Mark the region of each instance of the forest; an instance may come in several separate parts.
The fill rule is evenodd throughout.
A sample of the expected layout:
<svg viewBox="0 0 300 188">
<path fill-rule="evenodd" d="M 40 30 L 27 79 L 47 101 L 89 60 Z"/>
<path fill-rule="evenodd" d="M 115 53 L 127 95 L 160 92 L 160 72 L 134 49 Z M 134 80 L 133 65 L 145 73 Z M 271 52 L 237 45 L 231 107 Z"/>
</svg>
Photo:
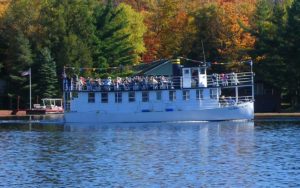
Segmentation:
<svg viewBox="0 0 300 188">
<path fill-rule="evenodd" d="M 192 59 L 203 60 L 204 54 L 207 62 L 226 63 L 225 69 L 233 69 L 242 65 L 237 62 L 253 59 L 256 78 L 278 91 L 293 108 L 297 109 L 300 101 L 300 0 L 83 0 L 6 0 L 0 2 L 0 79 L 3 83 L 4 90 L 0 104 L 0 108 L 15 108 L 17 96 L 21 101 L 24 107 L 28 104 L 29 95 L 28 90 L 28 77 L 20 75 L 31 68 L 32 74 L 32 94 L 34 102 L 46 97 L 61 97 L 61 89 L 62 75 L 64 67 L 74 67 L 71 71 L 89 76 L 102 76 L 134 73 L 132 67 L 141 64 L 147 64 L 158 59 L 173 58 L 180 56 Z M 91 67 L 88 71 L 82 72 L 82 68 Z M 113 71 L 115 67 L 124 69 L 121 71 Z"/>
</svg>

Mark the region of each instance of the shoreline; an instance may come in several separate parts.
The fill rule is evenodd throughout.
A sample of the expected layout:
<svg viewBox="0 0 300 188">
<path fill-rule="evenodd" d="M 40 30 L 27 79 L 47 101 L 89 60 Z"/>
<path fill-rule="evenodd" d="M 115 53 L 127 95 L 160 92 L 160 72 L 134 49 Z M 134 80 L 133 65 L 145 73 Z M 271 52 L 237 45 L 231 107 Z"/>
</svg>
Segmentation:
<svg viewBox="0 0 300 188">
<path fill-rule="evenodd" d="M 300 112 L 293 112 L 285 113 L 287 112 L 284 112 L 280 113 L 255 113 L 255 119 L 270 118 L 291 118 L 300 117 Z"/>
<path fill-rule="evenodd" d="M 296 112 L 286 113 L 284 112 L 280 113 L 275 113 L 271 112 L 273 113 L 255 113 L 255 119 L 268 118 L 285 118 L 300 117 L 300 112 Z M 20 111 L 14 110 L 0 110 L 0 117 L 13 117 L 18 116 L 16 117 L 25 116 L 29 116 L 26 114 L 26 110 L 18 110 Z"/>
</svg>

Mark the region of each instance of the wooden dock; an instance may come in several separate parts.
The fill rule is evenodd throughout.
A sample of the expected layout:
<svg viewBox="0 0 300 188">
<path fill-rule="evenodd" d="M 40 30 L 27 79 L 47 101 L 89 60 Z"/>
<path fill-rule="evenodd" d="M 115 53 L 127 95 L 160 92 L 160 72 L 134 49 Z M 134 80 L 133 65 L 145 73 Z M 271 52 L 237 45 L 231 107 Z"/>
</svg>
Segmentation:
<svg viewBox="0 0 300 188">
<path fill-rule="evenodd" d="M 4 117 L 15 116 L 26 116 L 26 111 L 24 110 L 0 110 L 0 117 Z"/>
<path fill-rule="evenodd" d="M 294 112 L 292 113 L 255 113 L 255 119 L 270 118 L 289 118 L 300 117 L 300 112 Z"/>
</svg>

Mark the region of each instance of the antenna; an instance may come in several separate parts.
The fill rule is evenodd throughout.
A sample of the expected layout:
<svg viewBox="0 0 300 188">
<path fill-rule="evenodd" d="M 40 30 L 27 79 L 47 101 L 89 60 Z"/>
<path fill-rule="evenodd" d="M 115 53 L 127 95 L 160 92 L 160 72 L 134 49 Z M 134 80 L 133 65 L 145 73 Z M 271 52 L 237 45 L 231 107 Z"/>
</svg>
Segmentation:
<svg viewBox="0 0 300 188">
<path fill-rule="evenodd" d="M 206 63 L 205 51 L 204 48 L 203 41 L 201 40 L 202 47 L 203 53 L 204 63 Z"/>
</svg>

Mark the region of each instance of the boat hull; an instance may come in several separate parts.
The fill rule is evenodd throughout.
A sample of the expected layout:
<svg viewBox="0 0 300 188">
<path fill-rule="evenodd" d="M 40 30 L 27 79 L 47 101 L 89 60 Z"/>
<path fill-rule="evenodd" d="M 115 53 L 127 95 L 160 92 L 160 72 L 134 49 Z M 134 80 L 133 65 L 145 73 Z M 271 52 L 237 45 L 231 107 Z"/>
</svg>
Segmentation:
<svg viewBox="0 0 300 188">
<path fill-rule="evenodd" d="M 123 113 L 109 113 L 100 111 L 78 112 L 65 112 L 64 117 L 65 122 L 76 123 L 86 122 L 90 123 L 113 122 L 159 122 L 189 121 L 211 121 L 234 120 L 249 120 L 254 119 L 254 107 L 253 102 L 247 102 L 239 105 L 210 109 L 193 110 L 179 111 L 167 111 L 155 112 L 151 111 L 147 112 Z"/>
</svg>

